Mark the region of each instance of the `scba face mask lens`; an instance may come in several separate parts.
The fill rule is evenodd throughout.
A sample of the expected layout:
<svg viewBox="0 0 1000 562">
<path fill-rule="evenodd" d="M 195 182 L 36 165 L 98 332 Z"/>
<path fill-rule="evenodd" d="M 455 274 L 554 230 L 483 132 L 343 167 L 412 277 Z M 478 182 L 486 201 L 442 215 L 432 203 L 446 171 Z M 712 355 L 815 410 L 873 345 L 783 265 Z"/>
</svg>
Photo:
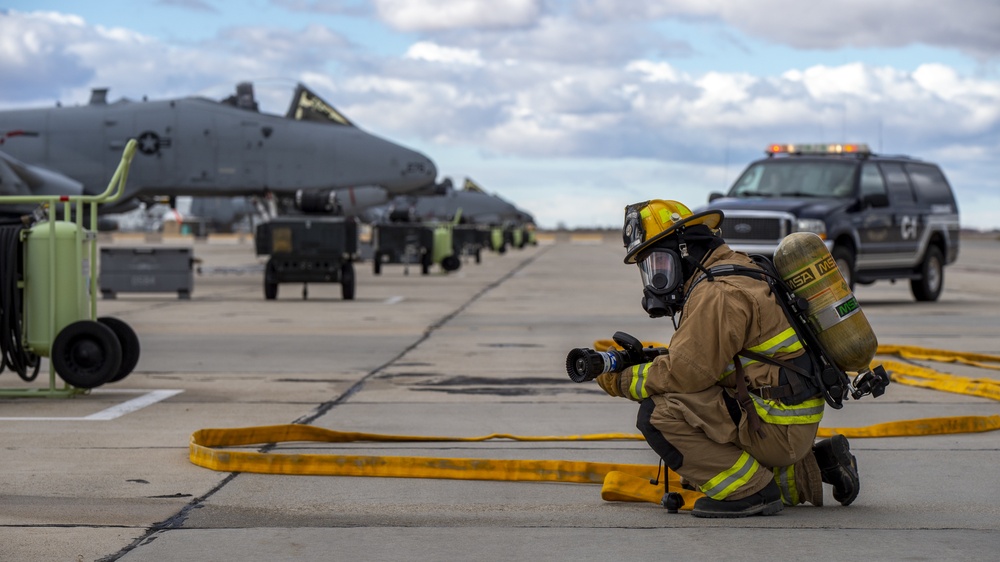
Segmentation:
<svg viewBox="0 0 1000 562">
<path fill-rule="evenodd" d="M 638 263 L 643 285 L 650 287 L 652 291 L 671 292 L 679 285 L 682 277 L 679 256 L 671 250 L 654 250 Z"/>
<path fill-rule="evenodd" d="M 682 299 L 683 280 L 680 257 L 672 250 L 659 249 L 653 251 L 638 263 L 644 288 L 643 293 L 642 305 L 645 311 L 652 317 L 673 316 L 680 307 Z"/>
</svg>

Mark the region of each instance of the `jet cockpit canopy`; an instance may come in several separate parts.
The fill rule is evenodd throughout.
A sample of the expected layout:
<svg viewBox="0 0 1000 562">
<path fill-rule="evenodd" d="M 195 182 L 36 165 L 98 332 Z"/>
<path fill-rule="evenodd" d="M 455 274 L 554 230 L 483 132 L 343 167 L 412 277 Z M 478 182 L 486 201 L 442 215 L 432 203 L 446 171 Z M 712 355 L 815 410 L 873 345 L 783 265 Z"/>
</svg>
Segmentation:
<svg viewBox="0 0 1000 562">
<path fill-rule="evenodd" d="M 352 122 L 329 103 L 303 84 L 298 82 L 295 89 L 288 109 L 285 118 L 297 121 L 324 123 L 354 127 Z M 221 103 L 256 112 L 261 110 L 255 96 L 252 82 L 239 82 L 236 88 L 236 93 L 223 99 Z"/>
</svg>

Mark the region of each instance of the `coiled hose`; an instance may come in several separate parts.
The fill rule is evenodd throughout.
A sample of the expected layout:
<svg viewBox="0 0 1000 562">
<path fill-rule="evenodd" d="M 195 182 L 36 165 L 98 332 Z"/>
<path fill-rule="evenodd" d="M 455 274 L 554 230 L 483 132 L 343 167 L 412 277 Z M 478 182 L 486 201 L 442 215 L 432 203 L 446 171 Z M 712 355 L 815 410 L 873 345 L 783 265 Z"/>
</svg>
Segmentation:
<svg viewBox="0 0 1000 562">
<path fill-rule="evenodd" d="M 26 382 L 34 381 L 39 372 L 40 362 L 39 357 L 24 348 L 22 338 L 22 305 L 23 291 L 18 288 L 18 274 L 21 252 L 20 233 L 24 228 L 22 225 L 0 226 L 0 359 L 0 373 L 8 368 L 15 372 Z"/>
</svg>

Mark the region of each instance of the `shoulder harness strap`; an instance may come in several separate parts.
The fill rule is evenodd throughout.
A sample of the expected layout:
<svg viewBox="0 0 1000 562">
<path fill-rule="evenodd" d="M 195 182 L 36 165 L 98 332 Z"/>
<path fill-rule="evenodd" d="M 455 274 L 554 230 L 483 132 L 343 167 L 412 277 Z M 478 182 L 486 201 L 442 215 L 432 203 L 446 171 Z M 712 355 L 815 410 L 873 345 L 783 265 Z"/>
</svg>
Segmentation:
<svg viewBox="0 0 1000 562">
<path fill-rule="evenodd" d="M 804 314 L 808 307 L 808 302 L 796 296 L 778 275 L 770 259 L 764 256 L 755 255 L 750 257 L 758 268 L 729 264 L 712 267 L 694 281 L 685 294 L 685 301 L 696 286 L 705 279 L 713 281 L 715 276 L 742 275 L 766 282 L 782 309 L 790 325 L 796 332 L 818 372 L 809 372 L 795 366 L 770 358 L 751 357 L 746 349 L 738 354 L 788 368 L 792 371 L 811 378 L 822 391 L 824 397 L 828 404 L 837 409 L 842 408 L 851 380 L 832 360 L 809 323 Z"/>
</svg>

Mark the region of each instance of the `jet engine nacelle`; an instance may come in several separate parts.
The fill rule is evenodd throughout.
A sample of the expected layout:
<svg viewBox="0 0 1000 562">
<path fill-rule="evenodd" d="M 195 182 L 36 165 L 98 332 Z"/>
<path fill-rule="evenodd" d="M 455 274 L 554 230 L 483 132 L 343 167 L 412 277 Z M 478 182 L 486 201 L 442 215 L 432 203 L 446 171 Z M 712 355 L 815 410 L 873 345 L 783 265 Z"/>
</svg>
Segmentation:
<svg viewBox="0 0 1000 562">
<path fill-rule="evenodd" d="M 80 195 L 84 193 L 84 187 L 82 183 L 66 176 L 42 167 L 28 164 L 0 151 L 0 195 Z"/>
<path fill-rule="evenodd" d="M 386 204 L 389 199 L 389 194 L 384 188 L 373 186 L 364 186 L 339 189 L 315 190 L 298 190 L 295 195 L 295 207 L 303 213 L 318 214 L 341 214 L 347 216 L 355 216 L 372 207 Z"/>
</svg>

